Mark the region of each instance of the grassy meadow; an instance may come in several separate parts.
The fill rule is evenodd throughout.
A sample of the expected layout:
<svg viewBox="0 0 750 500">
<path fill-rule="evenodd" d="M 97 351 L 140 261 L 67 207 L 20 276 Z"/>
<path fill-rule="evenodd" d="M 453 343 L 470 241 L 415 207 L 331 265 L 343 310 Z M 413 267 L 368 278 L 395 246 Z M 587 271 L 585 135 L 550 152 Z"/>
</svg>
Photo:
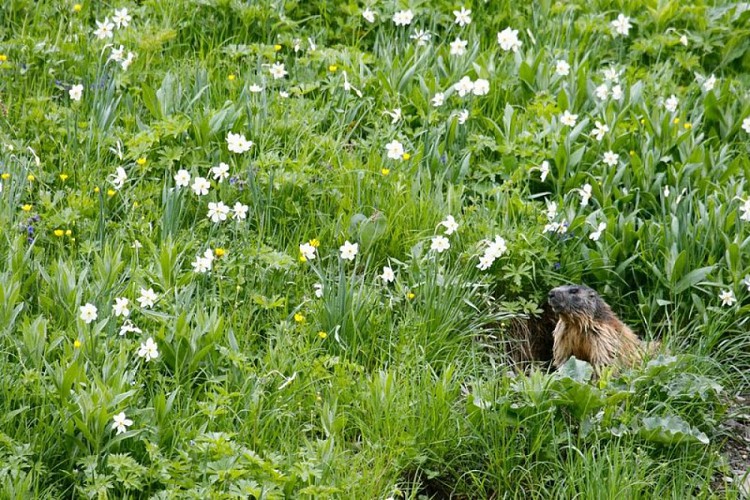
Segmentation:
<svg viewBox="0 0 750 500">
<path fill-rule="evenodd" d="M 740 498 L 748 461 L 727 453 L 726 421 L 750 421 L 737 395 L 750 395 L 750 11 L 746 3 L 716 0 L 425 1 L 211 0 L 134 1 L 6 0 L 0 6 L 0 497 L 121 499 L 340 498 L 362 499 L 479 498 Z M 663 353 L 630 370 L 608 371 L 595 380 L 587 363 L 573 359 L 556 372 L 539 363 L 519 371 L 507 353 L 515 325 L 539 314 L 552 286 L 583 282 L 597 291 L 643 339 L 663 341 Z"/>
</svg>

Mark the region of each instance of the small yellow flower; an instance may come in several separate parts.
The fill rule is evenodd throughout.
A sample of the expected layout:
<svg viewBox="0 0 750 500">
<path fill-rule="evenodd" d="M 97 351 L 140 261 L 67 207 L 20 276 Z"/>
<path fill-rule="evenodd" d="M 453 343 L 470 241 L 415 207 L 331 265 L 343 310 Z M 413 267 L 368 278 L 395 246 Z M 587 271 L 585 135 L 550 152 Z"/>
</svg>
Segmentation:
<svg viewBox="0 0 750 500">
<path fill-rule="evenodd" d="M 3 180 L 7 180 L 11 177 L 10 173 L 6 173 L 8 172 L 1 174 L 0 176 Z"/>
<path fill-rule="evenodd" d="M 146 157 L 141 157 L 136 160 L 137 165 L 142 166 L 144 166 L 147 162 L 147 161 Z"/>
<path fill-rule="evenodd" d="M 640 121 L 641 125 L 645 125 L 646 122 L 645 119 L 641 119 Z"/>
<path fill-rule="evenodd" d="M 8 60 L 8 56 L 5 54 L 0 54 L 0 62 L 6 62 Z"/>
<path fill-rule="evenodd" d="M 75 3 L 73 7 L 74 12 L 79 12 L 81 11 L 83 7 L 80 3 Z"/>
<path fill-rule="evenodd" d="M 327 338 L 327 333 L 324 331 L 319 331 L 317 334 L 317 335 L 320 339 L 324 339 Z"/>
<path fill-rule="evenodd" d="M 64 231 L 61 229 L 58 229 L 54 230 L 54 235 L 57 237 L 61 237 L 64 235 Z"/>
<path fill-rule="evenodd" d="M 320 242 L 318 239 L 314 238 L 310 240 L 309 243 L 312 247 L 318 248 L 320 246 Z"/>
<path fill-rule="evenodd" d="M 100 191 L 100 189 L 97 185 L 94 189 L 95 194 L 96 193 L 99 193 Z"/>
<path fill-rule="evenodd" d="M 82 344 L 80 340 L 76 339 L 73 344 L 74 348 L 76 348 L 76 349 L 80 348 Z"/>
<path fill-rule="evenodd" d="M 138 201 L 134 201 L 133 204 L 133 208 L 138 208 L 139 206 L 140 205 Z"/>
<path fill-rule="evenodd" d="M 69 178 L 68 174 L 62 173 L 59 176 L 60 180 L 64 182 Z"/>
<path fill-rule="evenodd" d="M 33 174 L 29 174 L 27 177 L 27 179 L 29 182 L 33 182 L 35 180 L 35 176 Z"/>
<path fill-rule="evenodd" d="M 222 257 L 226 254 L 226 250 L 223 248 L 216 248 L 214 251 L 216 257 Z"/>
<path fill-rule="evenodd" d="M 336 72 L 338 68 L 337 65 L 331 64 L 333 65 L 329 65 L 328 70 L 331 72 Z"/>
<path fill-rule="evenodd" d="M 688 130 L 692 129 L 692 124 L 689 122 L 687 122 L 683 125 L 686 130 Z"/>
<path fill-rule="evenodd" d="M 629 153 L 630 156 L 635 156 L 635 154 L 636 154 L 634 150 L 630 150 Z"/>
<path fill-rule="evenodd" d="M 299 313 L 295 313 L 294 316 L 294 321 L 298 323 L 304 323 L 306 318 L 305 317 L 303 314 Z"/>
<path fill-rule="evenodd" d="M 302 254 L 300 253 L 298 261 L 303 263 L 308 261 L 307 260 L 306 257 Z"/>
<path fill-rule="evenodd" d="M 402 155 L 403 160 L 409 160 L 411 157 L 410 153 L 406 152 Z"/>
<path fill-rule="evenodd" d="M 32 209 L 32 205 L 30 204 L 26 204 L 21 207 L 23 211 L 28 212 L 30 212 Z"/>
<path fill-rule="evenodd" d="M 674 124 L 678 124 L 680 123 L 680 119 L 676 117 L 675 117 L 673 121 Z"/>
<path fill-rule="evenodd" d="M 228 77 L 227 77 L 229 81 L 235 81 L 236 77 L 237 76 L 233 74 L 229 74 Z"/>
<path fill-rule="evenodd" d="M 107 191 L 107 195 L 110 197 L 113 197 L 116 193 L 116 191 L 112 189 L 108 189 Z"/>
<path fill-rule="evenodd" d="M 389 175 L 390 171 L 391 170 L 387 168 L 383 168 L 381 169 L 381 173 L 384 177 L 385 176 Z"/>
<path fill-rule="evenodd" d="M 68 229 L 65 231 L 65 235 L 69 237 L 72 235 L 72 230 Z"/>
<path fill-rule="evenodd" d="M 415 294 L 413 292 L 409 292 L 407 295 L 407 299 L 409 299 L 410 300 L 415 298 Z"/>
<path fill-rule="evenodd" d="M 274 46 L 274 50 L 277 52 L 281 50 L 282 49 L 282 45 L 278 44 L 275 44 Z"/>
</svg>

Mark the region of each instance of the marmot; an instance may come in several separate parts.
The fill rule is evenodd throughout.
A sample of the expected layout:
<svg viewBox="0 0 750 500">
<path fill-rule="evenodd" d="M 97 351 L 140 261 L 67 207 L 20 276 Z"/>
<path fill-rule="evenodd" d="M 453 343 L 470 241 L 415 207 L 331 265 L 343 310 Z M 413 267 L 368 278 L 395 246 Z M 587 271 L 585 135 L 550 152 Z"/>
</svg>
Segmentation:
<svg viewBox="0 0 750 500">
<path fill-rule="evenodd" d="M 640 360 L 645 351 L 650 351 L 657 346 L 655 342 L 650 346 L 643 343 L 613 312 L 610 307 L 599 295 L 596 291 L 588 287 L 579 285 L 570 285 L 554 288 L 549 292 L 548 299 L 553 311 L 559 315 L 553 334 L 553 364 L 556 369 L 566 362 L 571 355 L 592 365 L 597 374 L 603 366 L 617 363 L 629 366 Z"/>
</svg>

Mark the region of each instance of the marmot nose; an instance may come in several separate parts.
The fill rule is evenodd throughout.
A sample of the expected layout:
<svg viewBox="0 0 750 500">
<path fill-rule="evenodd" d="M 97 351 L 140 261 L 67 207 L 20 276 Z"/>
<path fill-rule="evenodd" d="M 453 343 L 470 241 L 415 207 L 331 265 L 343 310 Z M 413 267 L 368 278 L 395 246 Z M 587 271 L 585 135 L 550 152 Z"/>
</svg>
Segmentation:
<svg viewBox="0 0 750 500">
<path fill-rule="evenodd" d="M 551 290 L 548 294 L 548 298 L 550 298 L 550 299 L 554 297 L 555 295 L 555 294 L 554 290 Z"/>
</svg>

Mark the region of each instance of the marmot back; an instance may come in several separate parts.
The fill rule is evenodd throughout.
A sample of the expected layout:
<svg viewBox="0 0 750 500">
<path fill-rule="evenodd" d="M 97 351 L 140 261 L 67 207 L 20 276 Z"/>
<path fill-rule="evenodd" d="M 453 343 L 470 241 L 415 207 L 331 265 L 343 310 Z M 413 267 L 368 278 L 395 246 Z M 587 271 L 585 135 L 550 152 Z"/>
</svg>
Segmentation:
<svg viewBox="0 0 750 500">
<path fill-rule="evenodd" d="M 553 349 L 553 365 L 557 368 L 566 362 L 571 355 L 589 362 L 598 373 L 602 366 L 618 363 L 630 366 L 641 359 L 645 346 L 627 325 L 623 323 L 594 289 L 580 285 L 569 285 L 555 288 L 549 292 L 548 299 L 553 311 L 558 314 L 558 321 L 553 333 L 554 340 Z"/>
</svg>

